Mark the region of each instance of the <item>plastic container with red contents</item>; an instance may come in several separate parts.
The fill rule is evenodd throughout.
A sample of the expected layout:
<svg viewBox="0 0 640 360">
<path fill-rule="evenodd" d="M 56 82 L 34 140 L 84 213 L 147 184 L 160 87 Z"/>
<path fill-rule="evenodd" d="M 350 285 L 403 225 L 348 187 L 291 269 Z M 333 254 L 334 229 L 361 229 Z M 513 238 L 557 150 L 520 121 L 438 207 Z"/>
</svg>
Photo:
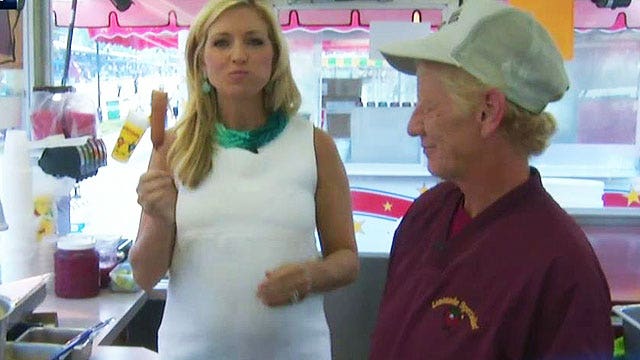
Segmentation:
<svg viewBox="0 0 640 360">
<path fill-rule="evenodd" d="M 89 136 L 95 138 L 97 135 L 97 111 L 94 102 L 84 94 L 76 93 L 72 93 L 67 96 L 67 100 L 65 106 L 63 129 L 65 137 L 70 138 L 85 136 Z"/>
<path fill-rule="evenodd" d="M 99 255 L 95 248 L 95 240 L 89 236 L 69 236 L 59 240 L 57 246 L 57 250 L 54 255 L 55 289 L 56 295 L 63 298 L 88 298 L 98 295 L 100 288 L 100 280 Z"/>
<path fill-rule="evenodd" d="M 31 129 L 32 139 L 37 140 L 45 138 L 54 135 L 64 135 L 64 112 L 68 94 L 72 93 L 75 90 L 69 86 L 62 86 L 58 87 L 50 86 L 34 87 L 33 92 L 34 103 L 31 115 Z"/>
<path fill-rule="evenodd" d="M 86 94 L 76 93 L 74 88 L 69 86 L 46 86 L 42 87 L 34 87 L 34 107 L 31 113 L 32 139 L 39 140 L 54 135 L 64 135 L 65 138 L 72 138 L 84 136 L 97 137 L 98 118 L 96 105 Z"/>
</svg>

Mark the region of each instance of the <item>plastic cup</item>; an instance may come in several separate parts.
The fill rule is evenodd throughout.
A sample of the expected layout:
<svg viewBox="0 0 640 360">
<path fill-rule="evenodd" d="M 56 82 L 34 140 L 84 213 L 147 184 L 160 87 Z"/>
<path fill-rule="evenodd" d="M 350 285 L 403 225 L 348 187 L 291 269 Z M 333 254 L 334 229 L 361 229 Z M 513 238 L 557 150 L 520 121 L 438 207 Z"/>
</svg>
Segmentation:
<svg viewBox="0 0 640 360">
<path fill-rule="evenodd" d="M 144 133 L 149 126 L 149 118 L 140 112 L 130 111 L 124 123 L 119 136 L 112 152 L 112 157 L 116 160 L 123 162 L 127 162 Z"/>
<path fill-rule="evenodd" d="M 96 250 L 99 256 L 100 282 L 100 288 L 108 288 L 110 281 L 110 271 L 118 264 L 117 249 L 116 247 L 121 237 L 100 236 L 96 236 Z"/>
</svg>

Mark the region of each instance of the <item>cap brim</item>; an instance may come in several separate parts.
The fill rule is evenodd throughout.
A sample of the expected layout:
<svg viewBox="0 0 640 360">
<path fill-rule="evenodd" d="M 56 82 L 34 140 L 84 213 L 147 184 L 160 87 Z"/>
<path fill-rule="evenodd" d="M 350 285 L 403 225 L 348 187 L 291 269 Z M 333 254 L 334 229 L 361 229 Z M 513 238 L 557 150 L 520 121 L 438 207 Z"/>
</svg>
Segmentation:
<svg viewBox="0 0 640 360">
<path fill-rule="evenodd" d="M 425 38 L 417 39 L 398 43 L 386 44 L 380 47 L 379 50 L 390 65 L 400 72 L 412 75 L 416 74 L 417 61 L 424 60 L 460 66 L 458 62 L 451 57 L 452 46 L 449 42 L 445 42 L 436 33 Z"/>
</svg>

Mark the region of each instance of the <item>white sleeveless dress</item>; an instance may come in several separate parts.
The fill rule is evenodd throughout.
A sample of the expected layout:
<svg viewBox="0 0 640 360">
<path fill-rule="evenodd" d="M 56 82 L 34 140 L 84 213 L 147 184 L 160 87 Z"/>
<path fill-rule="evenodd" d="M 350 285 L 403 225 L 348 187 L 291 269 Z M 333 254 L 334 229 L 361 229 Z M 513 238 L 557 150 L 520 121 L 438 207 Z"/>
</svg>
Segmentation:
<svg viewBox="0 0 640 360">
<path fill-rule="evenodd" d="M 258 284 L 264 279 L 265 272 L 285 263 L 309 260 L 318 257 L 315 236 L 315 194 L 317 175 L 312 123 L 294 117 L 278 137 L 260 149 L 258 154 L 236 148 L 218 148 L 213 170 L 196 190 L 179 186 L 176 214 L 177 232 L 164 313 L 158 339 L 160 358 L 164 360 L 195 359 L 301 359 L 319 360 L 331 358 L 330 337 L 324 312 L 322 295 L 311 295 L 295 305 L 272 308 L 263 305 L 256 296 Z"/>
</svg>

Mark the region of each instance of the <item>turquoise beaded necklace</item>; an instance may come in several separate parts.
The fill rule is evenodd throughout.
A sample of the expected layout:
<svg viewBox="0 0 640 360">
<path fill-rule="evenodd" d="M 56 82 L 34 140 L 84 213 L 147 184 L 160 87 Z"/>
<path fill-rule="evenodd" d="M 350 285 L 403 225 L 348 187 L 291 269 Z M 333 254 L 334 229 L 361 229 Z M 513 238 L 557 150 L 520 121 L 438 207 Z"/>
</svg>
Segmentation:
<svg viewBox="0 0 640 360">
<path fill-rule="evenodd" d="M 254 153 L 258 153 L 258 149 L 273 140 L 283 131 L 287 124 L 288 120 L 285 114 L 280 111 L 276 111 L 269 116 L 265 124 L 261 127 L 256 129 L 245 131 L 230 129 L 226 127 L 220 122 L 215 123 L 217 140 L 218 144 L 224 148 L 240 148 L 250 151 Z"/>
</svg>

